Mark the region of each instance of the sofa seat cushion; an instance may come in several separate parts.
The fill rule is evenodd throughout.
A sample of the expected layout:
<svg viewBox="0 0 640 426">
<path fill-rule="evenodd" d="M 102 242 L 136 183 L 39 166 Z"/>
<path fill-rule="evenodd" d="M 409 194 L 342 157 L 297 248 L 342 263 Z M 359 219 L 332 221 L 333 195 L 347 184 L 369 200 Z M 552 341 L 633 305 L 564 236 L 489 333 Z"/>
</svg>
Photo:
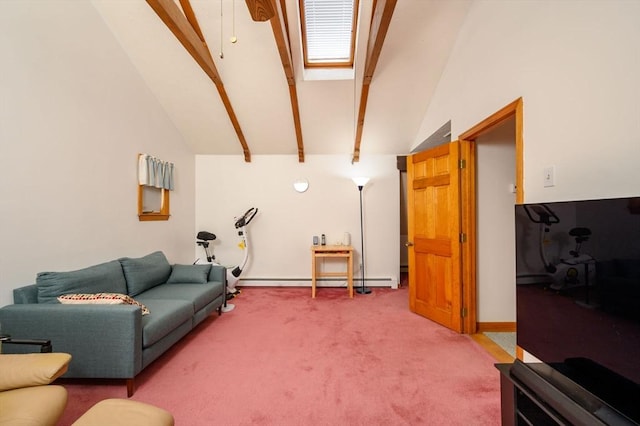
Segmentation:
<svg viewBox="0 0 640 426">
<path fill-rule="evenodd" d="M 195 284 L 191 283 L 181 284 L 164 284 L 153 288 L 147 291 L 143 295 L 145 300 L 150 299 L 183 300 L 191 302 L 195 313 L 223 294 L 223 284 L 218 282 L 208 282 L 203 284 Z"/>
<path fill-rule="evenodd" d="M 37 274 L 36 282 L 38 289 L 38 303 L 58 303 L 57 297 L 65 294 L 80 293 L 127 293 L 127 286 L 122 268 L 118 261 L 111 261 L 78 270 L 65 272 L 42 272 Z"/>
<path fill-rule="evenodd" d="M 166 282 L 171 273 L 171 266 L 164 255 L 161 251 L 157 251 L 140 258 L 123 258 L 119 259 L 125 277 L 129 296 L 135 296 L 155 286 Z"/>
<path fill-rule="evenodd" d="M 190 321 L 194 313 L 193 304 L 188 301 L 177 299 L 173 300 L 148 298 L 143 294 L 140 294 L 138 300 L 149 308 L 150 314 L 142 317 L 142 332 L 143 348 L 147 348 L 160 340 L 186 321 Z"/>
</svg>

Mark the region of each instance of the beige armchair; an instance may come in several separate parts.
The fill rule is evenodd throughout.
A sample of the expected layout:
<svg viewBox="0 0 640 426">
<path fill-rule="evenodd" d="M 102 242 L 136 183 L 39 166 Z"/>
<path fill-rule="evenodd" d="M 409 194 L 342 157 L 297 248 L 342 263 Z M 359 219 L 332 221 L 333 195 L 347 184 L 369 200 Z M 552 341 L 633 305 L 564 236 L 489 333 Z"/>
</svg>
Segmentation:
<svg viewBox="0 0 640 426">
<path fill-rule="evenodd" d="M 49 384 L 67 371 L 71 356 L 64 353 L 35 353 L 33 354 L 0 354 L 0 425 L 25 426 L 33 425 L 37 426 L 55 425 L 65 409 L 67 401 L 67 391 L 63 386 Z"/>
<path fill-rule="evenodd" d="M 50 384 L 66 372 L 72 355 L 64 353 L 34 353 L 32 354 L 0 354 L 0 425 L 23 426 L 55 426 L 65 409 L 67 402 L 67 392 L 65 387 Z M 153 426 L 174 426 L 174 418 L 168 411 L 145 403 L 124 399 L 108 399 L 97 403 L 78 419 L 74 422 L 74 426 L 113 426 L 122 425 Z"/>
</svg>

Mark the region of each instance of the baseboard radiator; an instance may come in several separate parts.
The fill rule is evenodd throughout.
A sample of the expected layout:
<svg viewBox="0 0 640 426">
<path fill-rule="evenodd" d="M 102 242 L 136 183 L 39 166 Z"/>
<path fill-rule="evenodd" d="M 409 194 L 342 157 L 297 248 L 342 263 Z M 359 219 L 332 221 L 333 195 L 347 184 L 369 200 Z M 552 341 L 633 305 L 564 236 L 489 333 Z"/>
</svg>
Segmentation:
<svg viewBox="0 0 640 426">
<path fill-rule="evenodd" d="M 238 286 L 255 287 L 311 287 L 311 278 L 306 278 L 262 277 L 258 278 L 254 277 L 240 278 Z M 365 286 L 370 287 L 382 287 L 398 289 L 398 277 L 376 277 L 368 278 L 365 278 Z M 326 287 L 347 288 L 347 281 L 343 278 L 317 278 L 316 283 L 317 287 Z M 353 281 L 354 288 L 362 285 L 360 278 L 354 278 Z"/>
</svg>

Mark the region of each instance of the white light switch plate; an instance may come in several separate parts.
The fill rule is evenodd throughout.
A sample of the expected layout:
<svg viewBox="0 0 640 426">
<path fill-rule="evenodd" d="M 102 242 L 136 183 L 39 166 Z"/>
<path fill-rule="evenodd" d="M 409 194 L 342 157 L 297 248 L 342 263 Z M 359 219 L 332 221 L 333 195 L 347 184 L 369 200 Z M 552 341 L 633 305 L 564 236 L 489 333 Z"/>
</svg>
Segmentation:
<svg viewBox="0 0 640 426">
<path fill-rule="evenodd" d="M 555 186 L 555 167 L 553 166 L 548 166 L 550 167 L 545 167 L 543 171 L 544 177 L 544 187 L 551 187 Z"/>
</svg>

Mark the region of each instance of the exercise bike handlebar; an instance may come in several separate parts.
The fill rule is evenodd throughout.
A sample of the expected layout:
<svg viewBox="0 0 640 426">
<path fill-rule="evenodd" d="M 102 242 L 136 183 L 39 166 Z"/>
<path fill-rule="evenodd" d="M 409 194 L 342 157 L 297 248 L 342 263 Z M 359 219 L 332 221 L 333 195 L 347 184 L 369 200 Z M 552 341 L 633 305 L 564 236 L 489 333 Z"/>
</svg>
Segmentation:
<svg viewBox="0 0 640 426">
<path fill-rule="evenodd" d="M 239 218 L 235 223 L 235 228 L 241 228 L 249 224 L 253 218 L 254 218 L 258 211 L 258 209 L 254 207 L 252 207 L 244 213 L 244 215 Z"/>
<path fill-rule="evenodd" d="M 526 205 L 525 203 L 524 208 L 530 220 L 535 223 L 543 223 L 546 225 L 556 224 L 560 222 L 559 218 L 546 204 L 542 204 Z M 534 219 L 529 210 L 529 208 L 533 209 L 538 216 L 538 218 Z"/>
</svg>

